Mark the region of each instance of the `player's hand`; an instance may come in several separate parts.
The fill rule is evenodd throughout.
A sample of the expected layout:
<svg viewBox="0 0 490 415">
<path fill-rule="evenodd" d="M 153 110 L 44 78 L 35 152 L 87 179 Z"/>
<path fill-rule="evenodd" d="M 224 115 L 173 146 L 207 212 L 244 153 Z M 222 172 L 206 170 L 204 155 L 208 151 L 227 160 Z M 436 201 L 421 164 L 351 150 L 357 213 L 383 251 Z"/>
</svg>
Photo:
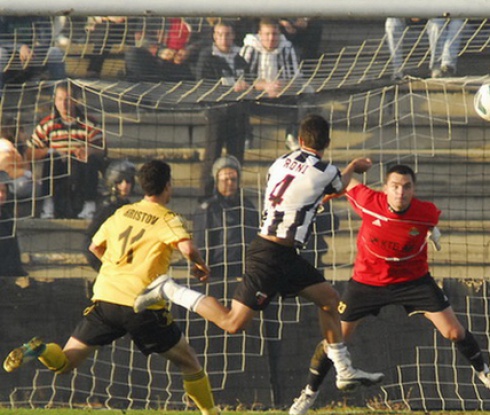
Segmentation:
<svg viewBox="0 0 490 415">
<path fill-rule="evenodd" d="M 202 282 L 206 282 L 209 279 L 211 271 L 209 267 L 205 264 L 202 265 L 200 264 L 195 263 L 192 268 L 191 271 L 191 275 L 192 275 Z"/>
<path fill-rule="evenodd" d="M 367 172 L 372 166 L 372 160 L 368 158 L 357 158 L 352 161 L 354 165 L 354 172 L 358 174 L 361 174 Z"/>
</svg>

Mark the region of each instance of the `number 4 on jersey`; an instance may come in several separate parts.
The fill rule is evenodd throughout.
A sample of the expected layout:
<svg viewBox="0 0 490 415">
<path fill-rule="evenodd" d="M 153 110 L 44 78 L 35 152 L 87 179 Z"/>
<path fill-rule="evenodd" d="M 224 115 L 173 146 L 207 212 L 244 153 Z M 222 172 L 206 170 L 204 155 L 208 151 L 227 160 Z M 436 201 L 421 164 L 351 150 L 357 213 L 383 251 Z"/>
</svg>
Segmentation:
<svg viewBox="0 0 490 415">
<path fill-rule="evenodd" d="M 281 204 L 283 200 L 283 196 L 287 189 L 290 185 L 293 180 L 294 180 L 295 176 L 291 175 L 286 175 L 281 181 L 277 182 L 269 196 L 269 200 L 272 204 L 273 208 Z"/>
</svg>

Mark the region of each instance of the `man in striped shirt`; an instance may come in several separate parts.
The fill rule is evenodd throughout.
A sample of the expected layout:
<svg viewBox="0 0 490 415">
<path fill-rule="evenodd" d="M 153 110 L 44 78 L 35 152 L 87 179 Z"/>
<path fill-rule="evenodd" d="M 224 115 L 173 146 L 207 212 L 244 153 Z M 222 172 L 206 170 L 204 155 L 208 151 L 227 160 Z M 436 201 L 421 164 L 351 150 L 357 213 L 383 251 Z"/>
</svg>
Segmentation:
<svg viewBox="0 0 490 415">
<path fill-rule="evenodd" d="M 52 113 L 41 120 L 27 143 L 28 147 L 27 154 L 28 160 L 42 160 L 43 172 L 43 196 L 47 197 L 43 204 L 42 218 L 74 218 L 91 219 L 95 211 L 95 202 L 97 194 L 98 174 L 103 168 L 105 149 L 102 132 L 96 125 L 95 120 L 82 112 L 75 104 L 77 97 L 73 94 L 68 84 L 60 82 L 55 89 L 55 105 Z"/>
<path fill-rule="evenodd" d="M 271 114 L 266 114 L 268 105 L 259 105 L 261 117 L 268 116 L 274 119 L 279 119 L 286 127 L 286 146 L 292 150 L 300 149 L 297 139 L 298 120 L 304 118 L 305 112 L 301 105 L 301 98 L 295 95 L 287 94 L 288 85 L 292 82 L 301 80 L 301 74 L 295 49 L 290 41 L 281 33 L 279 21 L 275 19 L 265 18 L 259 22 L 259 30 L 257 34 L 247 34 L 244 39 L 241 55 L 249 65 L 249 72 L 255 79 L 253 84 L 255 89 L 265 94 L 261 101 L 267 103 L 267 99 L 273 99 L 274 105 L 270 107 Z M 255 108 L 252 107 L 252 114 Z"/>
<path fill-rule="evenodd" d="M 267 93 L 268 97 L 276 98 L 285 86 L 285 81 L 289 81 L 300 75 L 297 56 L 292 44 L 281 33 L 278 21 L 273 19 L 261 19 L 259 26 L 259 30 L 258 34 L 247 34 L 244 39 L 244 44 L 240 54 L 250 66 L 250 73 L 256 77 L 254 85 L 256 89 Z"/>
</svg>

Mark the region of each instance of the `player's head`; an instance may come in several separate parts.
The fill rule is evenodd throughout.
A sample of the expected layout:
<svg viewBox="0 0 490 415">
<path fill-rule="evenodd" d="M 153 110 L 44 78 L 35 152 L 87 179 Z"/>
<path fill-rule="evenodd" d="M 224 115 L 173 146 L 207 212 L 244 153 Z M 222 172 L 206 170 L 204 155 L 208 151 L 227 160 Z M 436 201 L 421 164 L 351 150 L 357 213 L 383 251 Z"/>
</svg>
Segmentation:
<svg viewBox="0 0 490 415">
<path fill-rule="evenodd" d="M 135 182 L 136 168 L 134 164 L 128 160 L 115 160 L 110 163 L 105 172 L 105 179 L 107 187 L 109 188 L 112 196 L 123 198 L 129 197 L 134 187 Z"/>
<path fill-rule="evenodd" d="M 386 175 L 386 181 L 384 187 L 384 192 L 387 196 L 388 204 L 393 211 L 398 212 L 403 212 L 407 210 L 415 193 L 415 185 L 416 179 L 414 171 L 407 165 L 398 164 L 389 168 Z"/>
<path fill-rule="evenodd" d="M 299 139 L 303 142 L 303 146 L 316 150 L 321 151 L 328 147 L 330 143 L 330 125 L 322 116 L 316 115 L 309 115 L 303 119 L 300 125 L 299 134 Z"/>
<path fill-rule="evenodd" d="M 230 197 L 235 195 L 238 190 L 241 171 L 241 167 L 240 163 L 236 157 L 229 155 L 218 158 L 213 165 L 212 172 L 215 183 L 216 191 L 224 197 Z"/>
<path fill-rule="evenodd" d="M 140 169 L 138 173 L 138 179 L 142 189 L 146 196 L 158 196 L 170 185 L 171 179 L 171 171 L 170 167 L 166 162 L 159 160 L 152 160 L 145 163 Z"/>
</svg>

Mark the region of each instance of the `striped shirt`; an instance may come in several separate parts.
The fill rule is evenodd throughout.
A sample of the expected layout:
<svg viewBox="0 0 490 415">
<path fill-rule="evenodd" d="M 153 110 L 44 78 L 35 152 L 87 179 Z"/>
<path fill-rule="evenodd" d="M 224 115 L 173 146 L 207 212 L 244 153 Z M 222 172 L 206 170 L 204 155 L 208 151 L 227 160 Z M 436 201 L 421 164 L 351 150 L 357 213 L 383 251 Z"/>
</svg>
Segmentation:
<svg viewBox="0 0 490 415">
<path fill-rule="evenodd" d="M 338 193 L 342 190 L 341 173 L 337 167 L 321 160 L 316 154 L 300 149 L 277 159 L 269 169 L 260 234 L 274 236 L 285 239 L 292 237 L 298 245 L 304 245 L 307 241 L 320 204 L 324 195 Z"/>
<path fill-rule="evenodd" d="M 35 129 L 30 140 L 28 140 L 27 145 L 32 148 L 36 149 L 51 148 L 62 153 L 71 152 L 78 148 L 88 146 L 102 148 L 103 142 L 103 137 L 102 132 L 96 125 L 95 120 L 90 117 L 81 118 L 79 113 L 72 123 L 62 119 L 56 111 L 42 119 Z"/>
<path fill-rule="evenodd" d="M 282 34 L 277 48 L 271 51 L 265 49 L 262 45 L 258 35 L 247 34 L 244 40 L 244 45 L 239 53 L 249 65 L 250 74 L 254 75 L 258 79 L 262 79 L 267 81 L 280 80 L 290 80 L 300 75 L 297 57 L 294 49 L 291 43 Z"/>
</svg>

